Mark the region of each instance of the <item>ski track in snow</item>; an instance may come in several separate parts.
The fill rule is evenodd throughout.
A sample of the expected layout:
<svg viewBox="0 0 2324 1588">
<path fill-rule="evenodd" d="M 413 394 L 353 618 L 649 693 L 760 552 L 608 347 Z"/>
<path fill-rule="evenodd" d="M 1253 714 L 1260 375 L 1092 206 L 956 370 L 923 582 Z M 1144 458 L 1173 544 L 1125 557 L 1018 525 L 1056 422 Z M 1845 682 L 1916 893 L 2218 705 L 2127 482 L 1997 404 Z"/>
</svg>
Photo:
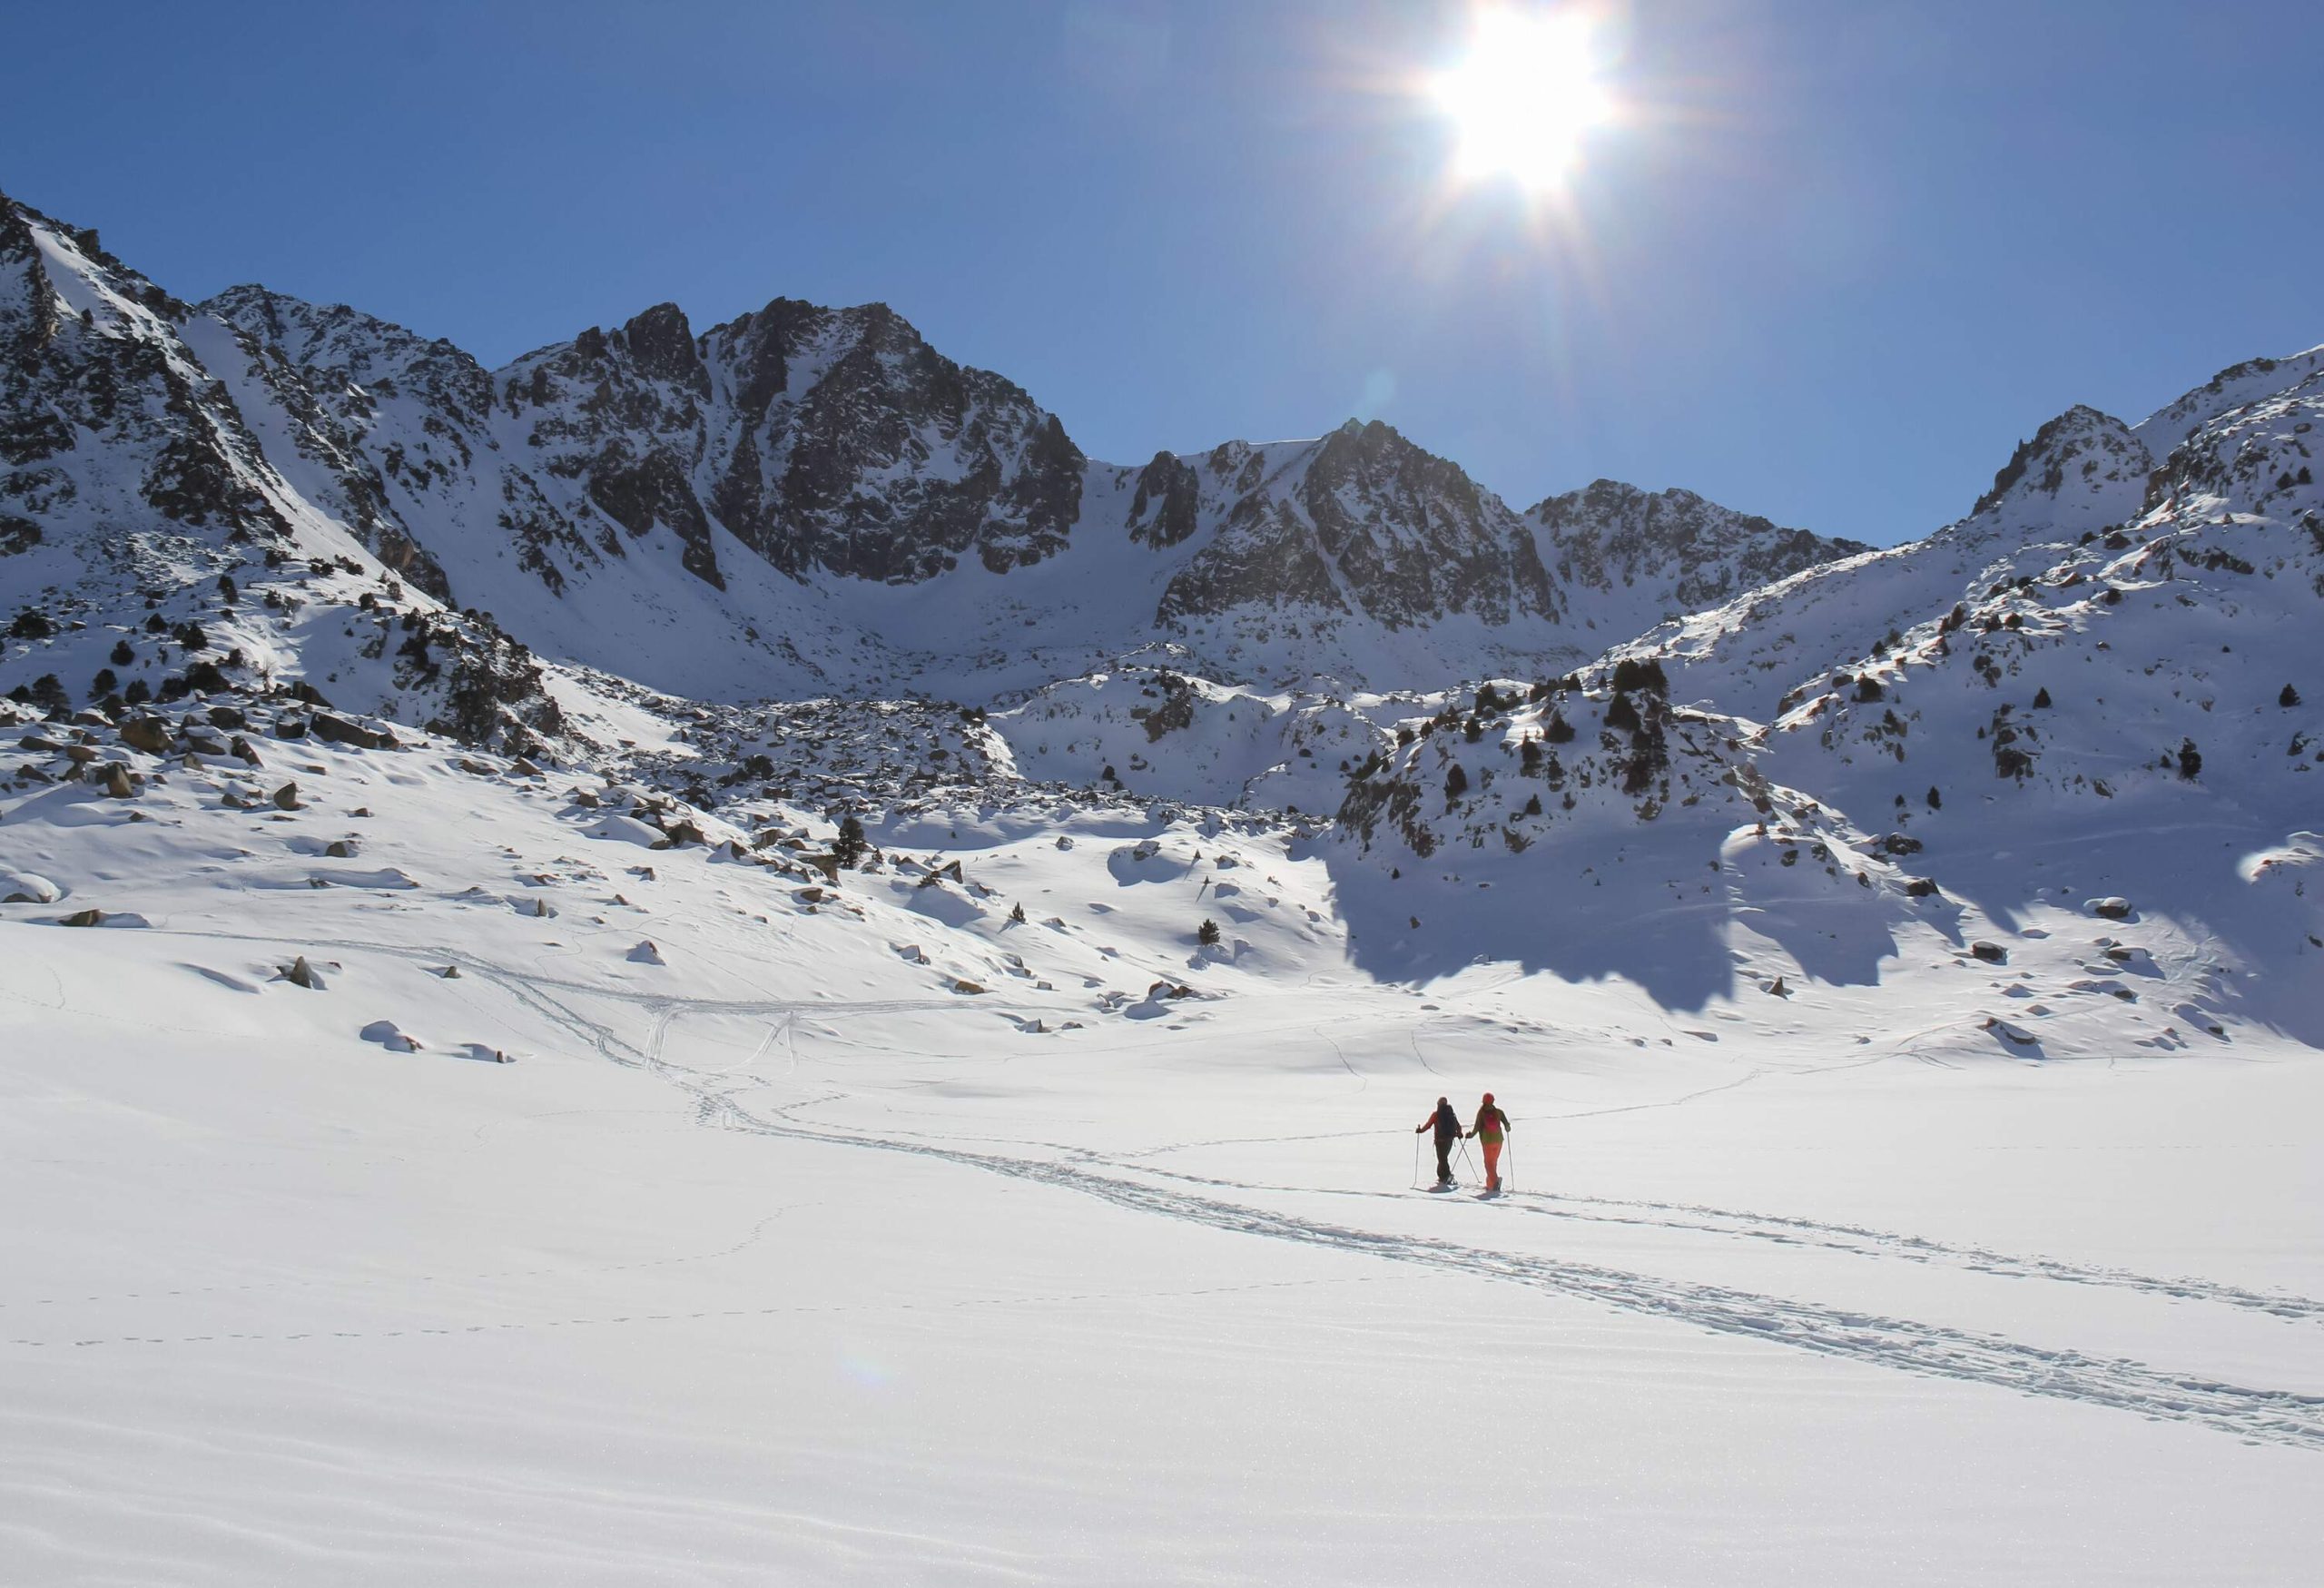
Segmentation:
<svg viewBox="0 0 2324 1588">
<path fill-rule="evenodd" d="M 1215 1228 L 1519 1284 L 1627 1312 L 1869 1365 L 2210 1427 L 2250 1441 L 2324 1450 L 2324 1396 L 2245 1386 L 2118 1358 L 2029 1346 L 1997 1335 L 1414 1235 L 1364 1229 L 1098 1172 L 1116 1166 L 1083 1152 L 1064 1162 L 1018 1158 L 924 1139 L 818 1128 L 753 1113 L 718 1083 L 733 1071 L 696 1072 L 663 1057 L 667 1032 L 685 1013 L 830 1017 L 954 1008 L 950 1001 L 694 1000 L 634 991 L 517 971 L 443 945 L 410 946 L 337 940 L 313 945 L 431 963 L 457 962 L 575 1036 L 612 1063 L 653 1074 L 690 1097 L 701 1124 L 757 1136 L 908 1154 L 1093 1197 L 1124 1208 Z M 1600 1221 L 1639 1223 L 1960 1266 L 2005 1276 L 2110 1286 L 2310 1320 L 2324 1317 L 2324 1302 L 1985 1251 L 1853 1227 L 1671 1203 L 1627 1202 L 1521 1192 L 1517 1210 Z M 186 1338 L 261 1340 L 489 1332 L 497 1329 L 594 1326 L 809 1310 L 778 1307 L 351 1332 L 316 1330 L 277 1336 L 223 1334 Z M 635 1005 L 652 1017 L 644 1050 L 557 997 L 560 993 Z M 1128 1170 L 1223 1190 L 1304 1192 L 1316 1188 L 1272 1188 L 1149 1170 Z M 950 1306 L 1114 1299 L 1095 1295 L 947 1303 Z M 76 1346 L 164 1342 L 151 1336 L 126 1336 L 72 1341 Z M 236 933 L 187 933 L 232 941 L 273 942 Z M 1319 1192 L 1374 1198 L 1383 1192 Z"/>
</svg>

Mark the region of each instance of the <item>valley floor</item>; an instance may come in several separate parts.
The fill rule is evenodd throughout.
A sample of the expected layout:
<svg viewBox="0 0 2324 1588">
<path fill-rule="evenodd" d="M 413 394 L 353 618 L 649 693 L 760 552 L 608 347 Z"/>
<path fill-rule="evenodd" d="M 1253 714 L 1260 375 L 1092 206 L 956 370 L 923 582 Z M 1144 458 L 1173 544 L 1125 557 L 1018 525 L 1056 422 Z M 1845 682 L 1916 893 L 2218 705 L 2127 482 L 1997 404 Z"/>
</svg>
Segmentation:
<svg viewBox="0 0 2324 1588">
<path fill-rule="evenodd" d="M 2324 1534 L 2324 1069 L 2302 1048 L 2038 1064 L 1932 1053 L 1899 1031 L 1775 1041 L 1730 1011 L 1641 1047 L 1584 1029 L 1614 993 L 1543 978 L 1415 991 L 1331 977 L 1041 1040 L 960 999 L 799 983 L 779 962 L 650 975 L 576 925 L 552 944 L 505 924 L 446 947 L 401 918 L 276 938 L 188 909 L 143 931 L 59 932 L 16 909 L 0 938 L 0 1543 L 16 1583 L 1405 1582 L 1459 1573 L 1558 1583 L 2286 1583 L 2308 1579 Z M 1497 1202 L 1415 1190 L 1415 1123 L 1441 1090 L 1466 1111 L 1489 1086 L 1515 1118 L 1513 1191 Z M 357 1040 L 342 1013 L 411 1007 L 422 981 L 436 1042 L 414 1054 Z M 290 951 L 330 958 L 321 995 L 263 978 Z M 455 1037 L 518 1055 L 513 1066 L 469 1060 Z"/>
</svg>

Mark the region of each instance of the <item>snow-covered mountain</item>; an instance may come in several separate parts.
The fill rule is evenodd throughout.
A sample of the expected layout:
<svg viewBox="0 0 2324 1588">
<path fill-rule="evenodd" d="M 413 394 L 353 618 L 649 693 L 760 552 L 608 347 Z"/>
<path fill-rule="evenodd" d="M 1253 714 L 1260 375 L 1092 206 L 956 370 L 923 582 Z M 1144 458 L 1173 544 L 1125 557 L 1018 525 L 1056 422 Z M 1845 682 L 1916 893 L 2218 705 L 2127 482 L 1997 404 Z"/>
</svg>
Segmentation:
<svg viewBox="0 0 2324 1588">
<path fill-rule="evenodd" d="M 1733 514 L 1678 492 L 1652 498 L 1603 486 L 1517 514 L 1459 469 L 1375 421 L 1297 442 L 1235 443 L 1130 468 L 1086 459 L 1059 419 L 1003 378 L 947 360 L 885 305 L 832 311 L 786 299 L 700 334 L 668 303 L 487 371 L 462 350 L 344 307 L 320 307 L 250 285 L 190 308 L 136 278 L 151 305 L 85 325 L 94 355 L 175 372 L 177 411 L 230 441 L 250 489 L 354 539 L 412 586 L 462 609 L 487 613 L 546 656 L 699 698 L 920 692 L 992 700 L 1163 645 L 1194 656 L 1203 675 L 1239 685 L 1295 683 L 1315 673 L 1384 688 L 1583 659 L 1650 621 L 1856 547 Z M 82 248 L 73 229 L 9 203 L 10 226 L 40 261 L 41 284 L 25 278 L 27 314 L 76 303 L 124 267 Z M 82 463 L 116 457 L 121 478 L 85 481 L 94 503 L 147 473 L 125 434 Z M 50 501 L 33 481 L 10 488 L 37 527 Z"/>
</svg>

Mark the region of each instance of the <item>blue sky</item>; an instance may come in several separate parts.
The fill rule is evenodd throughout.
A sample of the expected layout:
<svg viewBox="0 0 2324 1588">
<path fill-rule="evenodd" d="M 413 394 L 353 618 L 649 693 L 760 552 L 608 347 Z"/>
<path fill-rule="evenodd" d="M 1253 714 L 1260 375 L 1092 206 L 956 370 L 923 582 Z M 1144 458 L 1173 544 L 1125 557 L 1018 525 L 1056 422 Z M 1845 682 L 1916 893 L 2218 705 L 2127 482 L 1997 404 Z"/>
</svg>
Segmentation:
<svg viewBox="0 0 2324 1588">
<path fill-rule="evenodd" d="M 1610 85 L 1630 112 L 1595 134 L 1553 217 L 1497 185 L 1456 189 L 1445 178 L 1450 131 L 1413 84 L 1458 53 L 1468 17 L 1461 4 L 1048 0 L 953 5 L 434 5 L 15 6 L 4 26 L 17 67 L 0 103 L 0 189 L 102 234 L 110 248 L 187 298 L 249 280 L 446 335 L 490 363 L 673 299 L 703 328 L 775 296 L 892 303 L 946 353 L 1016 379 L 1102 459 L 1318 432 L 1352 415 L 1383 418 L 1520 506 L 1602 476 L 1691 489 L 1783 522 L 1885 542 L 1917 535 L 1964 511 L 2022 436 L 2076 400 L 2135 419 L 2230 362 L 2324 342 L 2312 72 L 2324 53 L 2324 6 L 2286 4 L 1823 4 L 1811 0 L 1645 0 L 1614 15 Z"/>
</svg>

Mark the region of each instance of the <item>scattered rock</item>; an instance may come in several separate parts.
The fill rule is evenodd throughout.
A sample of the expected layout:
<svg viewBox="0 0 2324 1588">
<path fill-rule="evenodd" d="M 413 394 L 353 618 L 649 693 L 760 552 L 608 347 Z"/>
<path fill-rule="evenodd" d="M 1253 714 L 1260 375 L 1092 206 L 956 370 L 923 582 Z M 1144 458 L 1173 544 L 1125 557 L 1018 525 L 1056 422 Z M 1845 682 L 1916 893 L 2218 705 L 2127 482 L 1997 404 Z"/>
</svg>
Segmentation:
<svg viewBox="0 0 2324 1588">
<path fill-rule="evenodd" d="M 1779 975 L 1764 990 L 1770 995 L 1787 999 L 1791 993 L 1783 976 Z"/>
<path fill-rule="evenodd" d="M 2004 964 L 2008 962 L 2008 951 L 2002 945 L 1986 940 L 1978 940 L 1970 944 L 1970 951 L 1976 959 L 1989 963 Z"/>
<path fill-rule="evenodd" d="M 368 749 L 383 749 L 395 747 L 397 742 L 391 734 L 374 730 L 349 719 L 330 713 L 318 711 L 310 717 L 310 725 L 315 736 L 326 742 Z"/>
<path fill-rule="evenodd" d="M 108 794 L 113 798 L 124 799 L 133 796 L 134 788 L 127 764 L 121 763 L 111 763 L 97 771 L 94 775 Z"/>
<path fill-rule="evenodd" d="M 236 735 L 229 745 L 229 753 L 253 767 L 262 765 L 261 758 L 245 737 Z"/>
<path fill-rule="evenodd" d="M 2088 906 L 2093 913 L 2108 920 L 2126 920 L 2132 914 L 2132 906 L 2128 899 L 2118 896 L 2108 896 L 2089 900 Z"/>
<path fill-rule="evenodd" d="M 802 902 L 810 904 L 817 904 L 822 902 L 828 895 L 823 888 L 820 886 L 810 885 L 797 890 L 794 896 Z"/>
<path fill-rule="evenodd" d="M 518 756 L 513 764 L 510 770 L 514 775 L 529 778 L 540 777 L 544 775 L 542 769 L 527 757 Z"/>
<path fill-rule="evenodd" d="M 96 927 L 102 925 L 106 918 L 103 912 L 94 908 L 88 908 L 59 919 L 58 924 L 69 927 Z"/>
<path fill-rule="evenodd" d="M 296 781 L 286 784 L 273 792 L 271 797 L 273 804 L 278 809 L 288 812 L 302 808 L 298 797 Z"/>
<path fill-rule="evenodd" d="M 295 956 L 290 965 L 278 967 L 279 978 L 308 990 L 325 991 L 325 982 L 304 956 Z"/>
<path fill-rule="evenodd" d="M 302 739 L 308 735 L 309 724 L 305 719 L 295 717 L 284 717 L 276 722 L 273 728 L 274 736 L 279 739 L 288 741 Z"/>
<path fill-rule="evenodd" d="M 962 979 L 955 979 L 951 984 L 951 990 L 956 993 L 971 995 L 983 993 L 987 991 L 982 985 Z"/>
<path fill-rule="evenodd" d="M 356 857 L 358 851 L 353 840 L 342 839 L 330 842 L 325 849 L 325 855 L 330 858 L 349 859 Z"/>
<path fill-rule="evenodd" d="M 170 748 L 172 738 L 170 724 L 160 716 L 146 715 L 129 718 L 122 724 L 118 731 L 121 743 L 147 754 L 162 755 Z"/>
<path fill-rule="evenodd" d="M 461 973 L 457 964 L 448 965 L 434 972 L 441 978 L 447 980 L 460 979 Z"/>
<path fill-rule="evenodd" d="M 237 708 L 227 705 L 217 705 L 210 707 L 207 713 L 207 720 L 211 725 L 228 731 L 240 730 L 247 726 L 247 720 L 243 713 Z"/>
<path fill-rule="evenodd" d="M 628 952 L 626 958 L 629 962 L 655 965 L 665 965 L 666 962 L 655 944 L 650 940 L 641 940 L 638 943 Z"/>
</svg>

